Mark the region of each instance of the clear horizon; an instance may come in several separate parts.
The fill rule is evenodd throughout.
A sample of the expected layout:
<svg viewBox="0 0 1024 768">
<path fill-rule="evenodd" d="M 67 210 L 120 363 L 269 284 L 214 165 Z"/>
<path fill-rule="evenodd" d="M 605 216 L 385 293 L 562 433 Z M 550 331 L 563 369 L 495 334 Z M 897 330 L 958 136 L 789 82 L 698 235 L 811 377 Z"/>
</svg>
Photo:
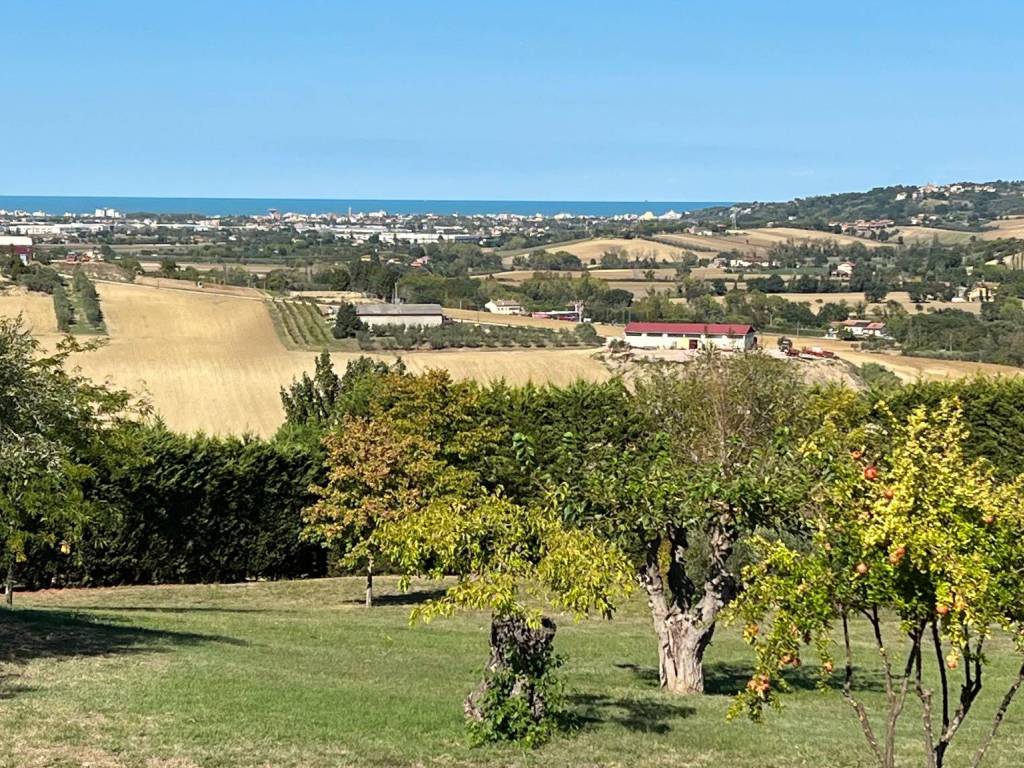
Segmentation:
<svg viewBox="0 0 1024 768">
<path fill-rule="evenodd" d="M 161 8 L 116 1 L 90 5 L 60 0 L 49 4 L 9 3 L 0 37 L 7 55 L 7 113 L 0 125 L 0 144 L 6 148 L 0 193 L 31 196 L 547 201 L 782 200 L 883 186 L 1024 178 L 1024 103 L 1012 96 L 1024 78 L 1024 61 L 1016 52 L 1024 5 L 1003 0 L 982 0 L 967 13 L 958 5 L 919 2 L 823 4 L 801 0 L 779 7 L 741 0 L 724 11 L 709 4 L 675 3 L 632 8 L 608 2 L 486 7 L 461 1 L 434 5 L 398 1 L 385 12 L 361 4 L 232 2 L 211 5 L 188 0 Z"/>
</svg>

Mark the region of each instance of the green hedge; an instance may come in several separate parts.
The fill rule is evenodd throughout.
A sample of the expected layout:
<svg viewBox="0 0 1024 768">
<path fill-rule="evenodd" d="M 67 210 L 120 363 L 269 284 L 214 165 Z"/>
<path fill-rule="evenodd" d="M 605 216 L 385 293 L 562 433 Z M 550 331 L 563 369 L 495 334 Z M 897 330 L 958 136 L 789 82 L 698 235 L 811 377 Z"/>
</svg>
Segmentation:
<svg viewBox="0 0 1024 768">
<path fill-rule="evenodd" d="M 970 432 L 966 447 L 970 458 L 984 457 L 994 464 L 998 473 L 1008 479 L 1024 472 L 1024 378 L 996 378 L 980 376 L 974 379 L 922 382 L 884 391 L 875 396 L 899 417 L 905 417 L 913 407 L 920 405 L 935 409 L 943 398 L 957 396 L 961 401 Z"/>
<path fill-rule="evenodd" d="M 115 500 L 116 513 L 92 527 L 71 558 L 54 550 L 37 553 L 28 559 L 34 570 L 18 574 L 28 586 L 223 582 L 325 575 L 325 552 L 318 546 L 299 541 L 301 510 L 312 501 L 307 489 L 318 475 L 323 460 L 318 451 L 250 438 L 188 437 L 154 427 L 145 436 L 143 466 L 103 480 L 102 495 Z"/>
</svg>

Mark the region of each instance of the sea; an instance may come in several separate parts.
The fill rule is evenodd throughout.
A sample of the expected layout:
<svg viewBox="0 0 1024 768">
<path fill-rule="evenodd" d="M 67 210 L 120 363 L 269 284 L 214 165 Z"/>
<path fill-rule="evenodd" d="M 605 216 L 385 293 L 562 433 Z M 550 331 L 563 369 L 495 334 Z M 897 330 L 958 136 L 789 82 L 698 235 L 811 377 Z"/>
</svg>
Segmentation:
<svg viewBox="0 0 1024 768">
<path fill-rule="evenodd" d="M 278 211 L 309 214 L 386 212 L 390 214 L 485 215 L 507 214 L 552 216 L 560 213 L 606 217 L 627 214 L 641 215 L 649 211 L 658 216 L 671 210 L 681 213 L 731 204 L 726 202 L 700 201 L 563 201 L 364 199 L 241 198 L 82 196 L 0 196 L 0 210 L 38 212 L 56 216 L 66 213 L 81 214 L 93 213 L 98 208 L 113 208 L 123 213 L 196 214 L 207 216 L 262 215 L 274 208 Z"/>
</svg>

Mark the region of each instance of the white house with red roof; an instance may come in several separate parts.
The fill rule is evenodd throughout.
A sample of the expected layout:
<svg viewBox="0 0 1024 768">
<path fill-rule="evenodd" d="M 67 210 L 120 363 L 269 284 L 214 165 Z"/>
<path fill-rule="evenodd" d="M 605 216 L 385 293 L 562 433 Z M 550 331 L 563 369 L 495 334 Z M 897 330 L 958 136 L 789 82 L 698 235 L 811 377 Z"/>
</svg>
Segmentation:
<svg viewBox="0 0 1024 768">
<path fill-rule="evenodd" d="M 669 349 L 688 349 L 692 350 L 711 349 L 744 351 L 756 348 L 757 340 L 754 327 L 746 324 L 659 322 L 631 322 L 625 327 L 624 339 L 630 346 L 638 348 Z"/>
</svg>

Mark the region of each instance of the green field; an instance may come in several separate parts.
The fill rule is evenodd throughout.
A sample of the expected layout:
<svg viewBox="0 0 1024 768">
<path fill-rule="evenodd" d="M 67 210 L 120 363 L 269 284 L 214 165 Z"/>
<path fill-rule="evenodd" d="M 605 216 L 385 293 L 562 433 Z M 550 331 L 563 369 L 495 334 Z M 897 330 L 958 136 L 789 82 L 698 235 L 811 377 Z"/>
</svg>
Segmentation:
<svg viewBox="0 0 1024 768">
<path fill-rule="evenodd" d="M 762 725 L 724 721 L 729 693 L 745 683 L 747 651 L 734 630 L 721 631 L 710 651 L 707 697 L 681 698 L 661 694 L 656 685 L 655 646 L 644 604 L 637 598 L 610 623 L 561 620 L 557 646 L 569 656 L 565 671 L 580 729 L 533 752 L 498 746 L 471 748 L 465 737 L 460 706 L 486 659 L 487 617 L 473 614 L 410 629 L 407 621 L 412 597 L 396 593 L 393 579 L 381 579 L 382 605 L 368 612 L 361 605 L 361 579 L 338 579 L 220 586 L 141 587 L 19 594 L 14 613 L 0 615 L 0 766 L 189 767 L 398 765 L 419 766 L 730 766 L 869 766 L 853 714 L 837 695 L 815 691 L 808 675 L 799 677 L 785 710 Z M 996 670 L 948 762 L 960 767 L 1006 685 L 1012 661 L 1004 638 L 990 647 Z M 985 766 L 1017 767 L 1024 752 L 1024 703 L 1015 703 Z M 920 765 L 919 713 L 911 700 L 905 719 L 902 765 Z M 875 703 L 882 697 L 878 677 L 863 675 L 861 696 Z M 860 636 L 861 657 L 869 657 L 867 636 Z"/>
</svg>

